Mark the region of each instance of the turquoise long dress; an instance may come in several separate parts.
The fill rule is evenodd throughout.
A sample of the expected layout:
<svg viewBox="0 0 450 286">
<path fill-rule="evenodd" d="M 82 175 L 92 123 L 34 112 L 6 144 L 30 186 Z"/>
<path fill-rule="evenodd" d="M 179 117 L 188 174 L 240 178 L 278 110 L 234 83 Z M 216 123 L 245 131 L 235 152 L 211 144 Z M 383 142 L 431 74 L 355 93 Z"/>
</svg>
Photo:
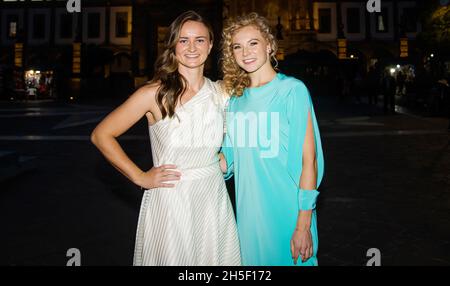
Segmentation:
<svg viewBox="0 0 450 286">
<path fill-rule="evenodd" d="M 263 86 L 254 88 L 246 88 L 241 97 L 231 97 L 228 105 L 226 117 L 226 133 L 222 148 L 228 166 L 226 180 L 234 174 L 236 195 L 236 208 L 237 224 L 243 265 L 275 265 L 294 266 L 290 248 L 290 241 L 296 225 L 299 209 L 298 197 L 300 177 L 302 170 L 302 151 L 305 138 L 308 115 L 309 111 L 313 124 L 318 171 L 317 184 L 318 189 L 324 173 L 324 161 L 319 131 L 311 98 L 307 89 L 303 82 L 295 78 L 278 73 L 272 81 Z M 317 265 L 318 236 L 316 210 L 312 212 L 311 230 L 313 245 L 313 257 L 302 263 L 300 258 L 296 265 Z"/>
</svg>

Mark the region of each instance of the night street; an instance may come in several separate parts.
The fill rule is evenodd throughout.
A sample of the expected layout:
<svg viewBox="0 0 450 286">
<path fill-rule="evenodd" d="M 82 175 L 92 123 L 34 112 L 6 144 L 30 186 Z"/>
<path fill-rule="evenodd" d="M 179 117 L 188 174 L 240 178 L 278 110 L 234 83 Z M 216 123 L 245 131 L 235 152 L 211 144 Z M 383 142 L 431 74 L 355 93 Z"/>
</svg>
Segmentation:
<svg viewBox="0 0 450 286">
<path fill-rule="evenodd" d="M 0 249 L 0 266 L 163 266 L 168 265 L 321 266 L 450 266 L 450 0 L 263 0 L 89 0 L 0 0 Z M 222 172 L 233 170 L 237 176 L 223 184 Z M 239 97 L 226 103 L 225 94 Z M 220 155 L 212 146 L 224 146 Z M 126 105 L 120 106 L 136 91 Z M 227 135 L 223 141 L 222 124 Z"/>
<path fill-rule="evenodd" d="M 423 117 L 413 114 L 384 115 L 381 107 L 370 107 L 365 102 L 357 104 L 350 100 L 340 104 L 330 96 L 313 98 L 321 132 L 326 165 L 318 207 L 319 241 L 318 265 L 365 265 L 370 258 L 365 255 L 369 248 L 378 248 L 381 253 L 381 265 L 450 265 L 450 160 L 448 120 L 440 117 Z M 112 167 L 89 141 L 89 134 L 100 120 L 121 101 L 100 101 L 69 104 L 50 102 L 0 103 L 0 116 L 3 123 L 0 128 L 0 151 L 16 151 L 19 156 L 34 160 L 34 166 L 29 170 L 0 183 L 0 223 L 2 230 L 0 241 L 0 265 L 65 265 L 68 259 L 65 252 L 72 247 L 81 250 L 81 265 L 132 265 L 134 239 L 142 192 Z M 152 167 L 151 153 L 146 120 L 142 121 L 119 139 L 129 156 L 144 170 Z"/>
</svg>

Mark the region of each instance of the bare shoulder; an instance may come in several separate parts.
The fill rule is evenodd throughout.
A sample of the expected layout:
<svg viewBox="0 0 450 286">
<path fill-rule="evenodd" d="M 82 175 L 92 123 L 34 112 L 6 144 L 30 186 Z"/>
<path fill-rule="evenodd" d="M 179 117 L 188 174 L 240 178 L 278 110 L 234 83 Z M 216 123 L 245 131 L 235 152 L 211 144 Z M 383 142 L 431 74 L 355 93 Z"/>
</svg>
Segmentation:
<svg viewBox="0 0 450 286">
<path fill-rule="evenodd" d="M 159 85 L 155 84 L 147 84 L 137 89 L 126 101 L 130 103 L 134 106 L 140 106 L 140 108 L 144 108 L 147 111 L 153 112 L 153 111 L 157 105 L 156 100 L 156 94 L 159 87 Z"/>
<path fill-rule="evenodd" d="M 148 83 L 138 89 L 135 93 L 130 96 L 129 100 L 133 101 L 133 105 L 138 106 L 145 115 L 149 123 L 152 124 L 161 119 L 162 115 L 157 102 L 156 97 L 158 90 L 160 87 L 160 83 Z"/>
<path fill-rule="evenodd" d="M 160 85 L 156 83 L 150 83 L 141 87 L 134 92 L 131 96 L 132 97 L 137 97 L 137 100 L 141 100 L 144 99 L 148 102 L 149 101 L 154 102 L 155 100 L 156 94 L 158 89 Z"/>
</svg>

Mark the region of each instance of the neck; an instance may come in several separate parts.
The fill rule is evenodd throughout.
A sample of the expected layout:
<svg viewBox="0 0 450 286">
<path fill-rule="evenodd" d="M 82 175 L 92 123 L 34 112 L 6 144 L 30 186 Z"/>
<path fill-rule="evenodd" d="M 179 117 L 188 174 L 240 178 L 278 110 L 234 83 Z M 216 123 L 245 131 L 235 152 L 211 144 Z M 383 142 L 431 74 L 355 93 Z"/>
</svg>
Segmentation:
<svg viewBox="0 0 450 286">
<path fill-rule="evenodd" d="M 251 80 L 251 87 L 258 87 L 268 83 L 269 82 L 276 76 L 276 72 L 273 68 L 269 62 L 261 67 L 261 68 L 254 72 L 249 74 L 249 76 Z"/>
<path fill-rule="evenodd" d="M 181 65 L 179 65 L 178 70 L 180 74 L 184 76 L 187 81 L 188 86 L 187 87 L 188 90 L 197 91 L 199 91 L 203 85 L 204 81 L 203 70 L 203 66 L 194 69 L 192 68 L 187 68 Z"/>
</svg>

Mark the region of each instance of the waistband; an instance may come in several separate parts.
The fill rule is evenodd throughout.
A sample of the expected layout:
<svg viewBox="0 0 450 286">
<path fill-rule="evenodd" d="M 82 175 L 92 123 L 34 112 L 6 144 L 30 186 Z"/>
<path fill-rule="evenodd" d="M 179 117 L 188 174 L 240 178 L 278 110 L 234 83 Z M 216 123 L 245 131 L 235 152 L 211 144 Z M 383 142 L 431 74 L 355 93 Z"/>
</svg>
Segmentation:
<svg viewBox="0 0 450 286">
<path fill-rule="evenodd" d="M 203 178 L 211 176 L 216 174 L 219 172 L 221 172 L 219 164 L 217 162 L 205 167 L 198 168 L 182 169 L 178 169 L 178 170 L 181 174 L 180 182 L 181 181 L 186 180 L 194 180 Z"/>
</svg>

